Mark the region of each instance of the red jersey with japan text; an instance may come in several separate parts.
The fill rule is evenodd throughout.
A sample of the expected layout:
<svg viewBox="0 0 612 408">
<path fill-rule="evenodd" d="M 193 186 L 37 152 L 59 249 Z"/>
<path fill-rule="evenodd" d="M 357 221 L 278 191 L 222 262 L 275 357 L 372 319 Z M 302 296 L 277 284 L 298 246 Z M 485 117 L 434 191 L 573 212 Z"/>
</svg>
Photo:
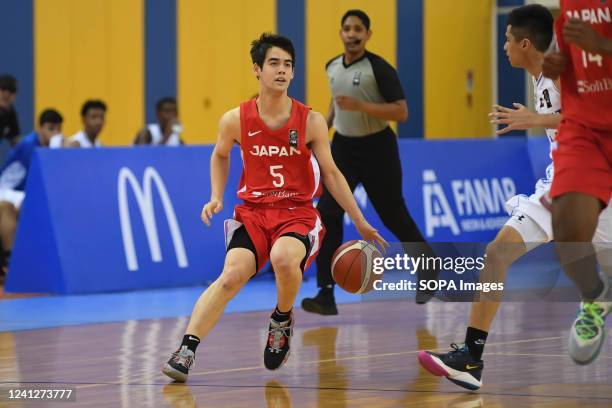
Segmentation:
<svg viewBox="0 0 612 408">
<path fill-rule="evenodd" d="M 288 121 L 281 129 L 270 130 L 260 118 L 255 98 L 240 104 L 241 141 L 240 145 L 243 164 L 243 171 L 237 194 L 246 203 L 261 204 L 312 205 L 312 199 L 319 193 L 320 179 L 320 171 L 316 159 L 306 144 L 306 124 L 310 108 L 292 98 L 291 116 Z"/>
<path fill-rule="evenodd" d="M 560 50 L 569 57 L 568 65 L 561 77 L 561 91 L 563 114 L 564 118 L 571 119 L 591 128 L 598 129 L 612 129 L 612 56 L 594 54 L 583 50 L 574 44 L 565 43 L 562 32 L 564 23 L 570 18 L 577 18 L 589 24 L 599 35 L 609 39 L 612 38 L 612 0 L 560 0 L 561 14 L 557 20 L 555 28 Z"/>
</svg>

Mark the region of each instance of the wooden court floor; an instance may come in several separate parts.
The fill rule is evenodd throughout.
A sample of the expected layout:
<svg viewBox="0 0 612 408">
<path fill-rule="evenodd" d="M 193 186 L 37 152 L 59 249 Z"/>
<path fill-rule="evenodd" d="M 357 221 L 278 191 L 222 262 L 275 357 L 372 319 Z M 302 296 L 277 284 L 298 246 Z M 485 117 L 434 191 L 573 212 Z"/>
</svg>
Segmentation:
<svg viewBox="0 0 612 408">
<path fill-rule="evenodd" d="M 433 303 L 421 307 L 407 301 L 341 304 L 338 317 L 318 317 L 296 310 L 296 327 L 291 356 L 287 364 L 276 372 L 267 372 L 262 363 L 268 313 L 258 312 L 226 315 L 198 350 L 196 362 L 187 385 L 171 384 L 160 372 L 161 364 L 177 346 L 187 322 L 186 318 L 111 323 L 0 334 L 0 387 L 16 383 L 42 383 L 77 386 L 77 402 L 17 404 L 0 402 L 0 406 L 185 407 L 444 407 L 464 408 L 487 407 L 612 407 L 612 341 L 607 341 L 598 360 L 586 367 L 576 366 L 566 354 L 566 338 L 576 305 L 568 303 L 508 303 L 503 306 L 487 345 L 485 356 L 484 387 L 477 393 L 466 392 L 446 380 L 431 376 L 418 367 L 416 353 L 420 348 L 447 349 L 452 341 L 463 341 L 468 304 Z"/>
</svg>

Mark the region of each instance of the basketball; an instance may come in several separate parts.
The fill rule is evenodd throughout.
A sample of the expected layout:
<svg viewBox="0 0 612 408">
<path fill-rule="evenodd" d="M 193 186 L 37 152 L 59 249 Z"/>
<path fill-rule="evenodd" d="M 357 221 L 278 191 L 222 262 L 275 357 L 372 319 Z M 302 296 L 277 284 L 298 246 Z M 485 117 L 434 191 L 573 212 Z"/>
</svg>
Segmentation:
<svg viewBox="0 0 612 408">
<path fill-rule="evenodd" d="M 345 243 L 338 248 L 333 255 L 331 268 L 334 281 L 342 288 L 349 293 L 360 294 L 366 293 L 372 290 L 375 281 L 382 280 L 382 274 L 377 274 L 373 273 L 373 265 L 374 259 L 381 256 L 377 248 L 372 244 L 362 240 L 353 240 Z"/>
</svg>

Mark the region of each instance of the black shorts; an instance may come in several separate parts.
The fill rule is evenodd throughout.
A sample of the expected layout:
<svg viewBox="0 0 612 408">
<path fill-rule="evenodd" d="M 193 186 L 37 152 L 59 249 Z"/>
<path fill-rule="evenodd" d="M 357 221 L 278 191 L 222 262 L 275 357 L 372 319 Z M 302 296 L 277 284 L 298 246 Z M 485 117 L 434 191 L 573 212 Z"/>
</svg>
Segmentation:
<svg viewBox="0 0 612 408">
<path fill-rule="evenodd" d="M 244 226 L 240 226 L 234 233 L 227 247 L 226 253 L 233 248 L 242 248 L 250 250 L 254 254 L 256 262 L 256 270 L 259 270 L 259 266 L 257 256 L 257 252 L 254 244 Z M 289 236 L 297 239 L 304 244 L 306 250 L 306 254 L 300 265 L 303 273 L 304 271 L 304 266 L 311 248 L 311 245 L 309 237 L 297 233 L 290 232 L 281 236 Z"/>
</svg>

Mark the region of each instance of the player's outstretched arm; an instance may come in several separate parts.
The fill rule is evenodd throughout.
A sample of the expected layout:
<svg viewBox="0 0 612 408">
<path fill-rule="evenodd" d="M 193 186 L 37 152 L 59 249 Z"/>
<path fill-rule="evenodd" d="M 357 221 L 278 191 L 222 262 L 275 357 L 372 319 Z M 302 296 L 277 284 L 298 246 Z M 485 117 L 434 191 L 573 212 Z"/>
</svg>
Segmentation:
<svg viewBox="0 0 612 408">
<path fill-rule="evenodd" d="M 325 118 L 319 112 L 310 112 L 307 124 L 307 139 L 311 144 L 311 148 L 316 157 L 320 167 L 323 181 L 327 189 L 338 203 L 347 213 L 353 221 L 358 231 L 363 238 L 368 241 L 376 241 L 380 246 L 383 249 L 389 245 L 380 235 L 365 219 L 355 200 L 346 180 L 335 164 L 332 157 L 328 137 L 328 130 Z"/>
<path fill-rule="evenodd" d="M 514 130 L 524 130 L 532 128 L 556 128 L 562 120 L 562 114 L 539 114 L 531 111 L 526 107 L 519 103 L 513 103 L 514 109 L 498 105 L 493 105 L 493 112 L 489 113 L 490 123 L 507 126 L 496 131 L 496 135 L 501 135 Z"/>
<path fill-rule="evenodd" d="M 223 207 L 223 197 L 229 171 L 229 155 L 234 142 L 239 142 L 240 138 L 240 112 L 238 107 L 225 113 L 220 119 L 219 128 L 217 139 L 210 161 L 211 171 L 211 196 L 210 201 L 205 204 L 202 210 L 201 219 L 206 225 L 210 225 L 210 220 L 213 214 L 218 213 Z"/>
</svg>

